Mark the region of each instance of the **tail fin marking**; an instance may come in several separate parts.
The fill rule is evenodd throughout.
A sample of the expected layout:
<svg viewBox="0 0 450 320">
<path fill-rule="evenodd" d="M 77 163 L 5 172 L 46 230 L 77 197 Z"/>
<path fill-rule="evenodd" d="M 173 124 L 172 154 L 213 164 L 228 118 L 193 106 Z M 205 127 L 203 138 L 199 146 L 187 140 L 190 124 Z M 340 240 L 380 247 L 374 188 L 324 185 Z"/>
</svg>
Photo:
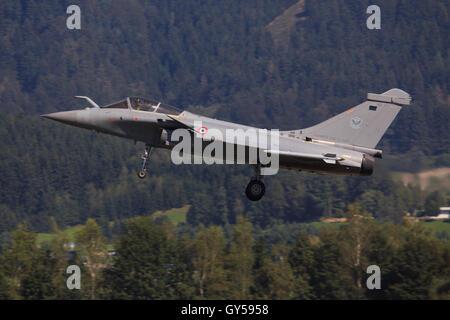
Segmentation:
<svg viewBox="0 0 450 320">
<path fill-rule="evenodd" d="M 297 131 L 303 136 L 357 146 L 369 148 L 375 148 L 388 128 L 395 118 L 403 105 L 409 105 L 411 100 L 410 95 L 404 91 L 399 89 L 392 89 L 380 94 L 368 93 L 366 101 L 340 114 L 314 126 Z"/>
</svg>

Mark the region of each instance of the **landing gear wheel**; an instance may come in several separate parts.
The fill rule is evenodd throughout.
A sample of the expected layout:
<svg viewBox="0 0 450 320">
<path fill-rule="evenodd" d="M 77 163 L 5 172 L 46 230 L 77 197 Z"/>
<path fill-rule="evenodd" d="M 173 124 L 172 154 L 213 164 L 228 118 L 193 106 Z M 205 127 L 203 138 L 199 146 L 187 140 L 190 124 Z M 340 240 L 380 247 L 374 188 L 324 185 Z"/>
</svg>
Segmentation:
<svg viewBox="0 0 450 320">
<path fill-rule="evenodd" d="M 141 179 L 144 179 L 145 178 L 147 174 L 146 170 L 140 170 L 138 173 L 138 177 Z"/>
<path fill-rule="evenodd" d="M 140 179 L 144 179 L 146 177 L 147 173 L 147 162 L 149 158 L 152 147 L 148 144 L 147 143 L 144 153 L 141 157 L 143 161 L 142 162 L 141 169 L 137 174 Z"/>
<path fill-rule="evenodd" d="M 246 189 L 246 195 L 249 200 L 253 201 L 257 201 L 259 200 L 264 196 L 265 192 L 265 186 L 263 182 L 259 180 L 251 180 L 247 186 Z"/>
</svg>

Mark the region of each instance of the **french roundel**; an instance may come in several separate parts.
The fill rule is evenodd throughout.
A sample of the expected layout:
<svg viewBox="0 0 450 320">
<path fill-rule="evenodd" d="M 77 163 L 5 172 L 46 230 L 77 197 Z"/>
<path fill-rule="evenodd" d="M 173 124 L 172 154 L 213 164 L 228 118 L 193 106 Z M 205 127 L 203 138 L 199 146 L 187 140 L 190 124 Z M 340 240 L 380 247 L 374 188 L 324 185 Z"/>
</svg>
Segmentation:
<svg viewBox="0 0 450 320">
<path fill-rule="evenodd" d="M 202 127 L 198 129 L 198 132 L 202 135 L 206 134 L 208 130 L 206 127 Z"/>
</svg>

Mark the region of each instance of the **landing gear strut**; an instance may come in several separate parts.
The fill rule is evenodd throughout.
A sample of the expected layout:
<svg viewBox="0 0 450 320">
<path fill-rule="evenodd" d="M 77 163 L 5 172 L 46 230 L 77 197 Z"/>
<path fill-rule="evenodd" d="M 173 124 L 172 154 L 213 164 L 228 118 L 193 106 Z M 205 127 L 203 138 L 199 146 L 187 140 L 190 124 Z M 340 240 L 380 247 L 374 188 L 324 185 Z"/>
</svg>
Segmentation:
<svg viewBox="0 0 450 320">
<path fill-rule="evenodd" d="M 255 175 L 248 184 L 245 191 L 247 198 L 252 201 L 257 201 L 261 199 L 264 195 L 265 193 L 265 186 L 263 182 L 262 183 L 261 166 L 259 165 L 253 165 L 251 166 L 255 173 Z"/>
<path fill-rule="evenodd" d="M 142 162 L 141 169 L 138 173 L 138 177 L 141 179 L 143 179 L 146 177 L 147 173 L 147 161 L 149 158 L 150 152 L 152 148 L 151 146 L 147 144 L 143 155 L 141 157 L 143 161 Z"/>
</svg>

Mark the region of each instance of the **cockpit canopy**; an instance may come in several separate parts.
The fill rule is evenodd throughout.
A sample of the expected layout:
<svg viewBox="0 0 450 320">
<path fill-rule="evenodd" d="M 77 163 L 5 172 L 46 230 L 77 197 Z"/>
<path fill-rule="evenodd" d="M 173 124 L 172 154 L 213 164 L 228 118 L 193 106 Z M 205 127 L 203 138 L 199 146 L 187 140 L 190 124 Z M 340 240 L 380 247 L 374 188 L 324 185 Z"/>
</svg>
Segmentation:
<svg viewBox="0 0 450 320">
<path fill-rule="evenodd" d="M 101 108 L 122 109 L 127 109 L 130 107 L 135 110 L 140 111 L 154 112 L 175 115 L 179 115 L 182 111 L 176 108 L 162 103 L 155 100 L 152 100 L 140 97 L 130 97 L 120 101 L 104 106 Z"/>
<path fill-rule="evenodd" d="M 102 106 L 101 108 L 104 109 L 108 108 L 113 109 L 129 109 L 127 99 L 125 99 L 123 100 L 109 104 L 109 105 Z"/>
</svg>

